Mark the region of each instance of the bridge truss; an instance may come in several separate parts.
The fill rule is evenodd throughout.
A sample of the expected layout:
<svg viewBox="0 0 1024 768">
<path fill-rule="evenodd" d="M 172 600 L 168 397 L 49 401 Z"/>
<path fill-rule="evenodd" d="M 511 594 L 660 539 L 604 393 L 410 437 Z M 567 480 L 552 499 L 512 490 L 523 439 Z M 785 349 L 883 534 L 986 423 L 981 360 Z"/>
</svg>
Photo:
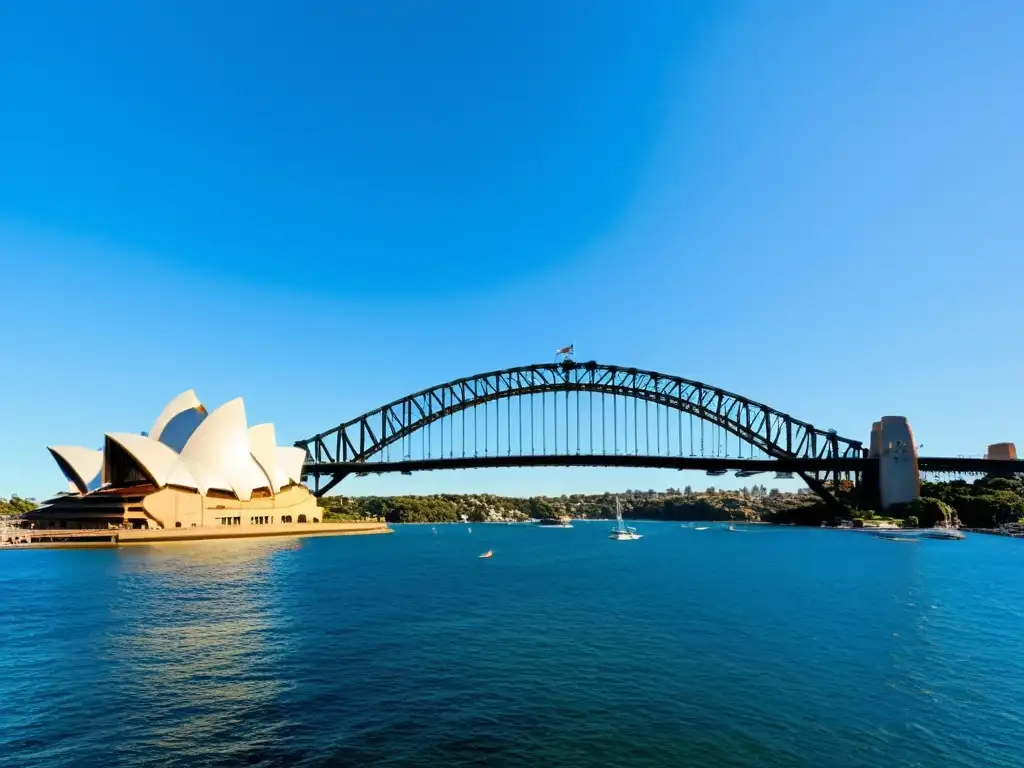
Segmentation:
<svg viewBox="0 0 1024 768">
<path fill-rule="evenodd" d="M 392 471 L 399 463 L 410 470 L 480 466 L 535 466 L 557 464 L 648 466 L 701 465 L 685 459 L 746 459 L 761 466 L 771 458 L 797 471 L 814 491 L 827 500 L 835 502 L 825 483 L 849 476 L 851 467 L 866 454 L 860 441 L 844 438 L 757 402 L 703 383 L 648 370 L 568 360 L 493 371 L 455 380 L 401 398 L 296 444 L 307 451 L 306 475 L 314 481 L 314 494 L 324 495 L 352 472 Z"/>
</svg>

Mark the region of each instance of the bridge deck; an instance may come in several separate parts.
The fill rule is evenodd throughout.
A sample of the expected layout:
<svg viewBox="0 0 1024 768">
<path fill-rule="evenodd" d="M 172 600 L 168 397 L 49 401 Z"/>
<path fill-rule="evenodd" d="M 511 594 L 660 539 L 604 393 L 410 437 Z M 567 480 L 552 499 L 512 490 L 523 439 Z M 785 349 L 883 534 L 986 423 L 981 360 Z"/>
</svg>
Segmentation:
<svg viewBox="0 0 1024 768">
<path fill-rule="evenodd" d="M 385 462 L 331 462 L 309 463 L 304 466 L 304 473 L 315 476 L 363 473 L 373 474 L 451 469 L 568 466 L 614 467 L 637 467 L 703 471 L 712 470 L 745 470 L 753 472 L 860 472 L 878 465 L 876 460 L 867 458 L 816 459 L 812 458 L 767 459 L 682 457 L 605 454 L 574 454 L 576 455 L 492 456 L 434 458 Z M 920 471 L 988 474 L 1024 472 L 1024 461 L 952 457 L 921 457 L 918 462 Z"/>
</svg>

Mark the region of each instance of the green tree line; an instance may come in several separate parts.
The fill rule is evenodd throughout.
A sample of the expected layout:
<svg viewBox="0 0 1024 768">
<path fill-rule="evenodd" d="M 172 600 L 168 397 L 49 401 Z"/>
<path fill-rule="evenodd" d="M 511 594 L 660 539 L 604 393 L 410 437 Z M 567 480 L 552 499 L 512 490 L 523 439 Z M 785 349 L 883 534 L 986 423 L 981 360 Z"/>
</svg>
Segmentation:
<svg viewBox="0 0 1024 768">
<path fill-rule="evenodd" d="M 469 522 L 521 521 L 565 516 L 588 519 L 612 519 L 615 515 L 615 500 L 618 495 L 625 516 L 636 519 L 689 521 L 704 520 L 735 520 L 792 522 L 802 508 L 814 510 L 808 517 L 818 524 L 822 518 L 817 498 L 807 493 L 789 494 L 757 486 L 736 491 L 722 491 L 710 488 L 703 492 L 695 492 L 689 487 L 682 491 L 670 488 L 666 492 L 629 490 L 619 494 L 575 494 L 556 497 L 534 497 L 520 498 L 481 494 L 375 497 L 327 497 L 319 500 L 325 519 L 380 519 L 395 523 L 458 522 L 464 514 Z"/>
<path fill-rule="evenodd" d="M 37 508 L 37 504 L 34 499 L 28 498 L 23 498 L 13 494 L 9 499 L 0 497 L 0 516 L 18 516 Z"/>
<path fill-rule="evenodd" d="M 807 490 L 789 494 L 760 485 L 729 491 L 709 487 L 703 491 L 670 488 L 663 492 L 630 490 L 617 494 L 569 494 L 556 497 L 516 498 L 485 494 L 446 494 L 427 496 L 354 497 L 328 497 L 319 500 L 326 519 L 377 519 L 395 523 L 431 523 L 458 522 L 463 514 L 471 522 L 521 521 L 565 516 L 588 519 L 614 519 L 616 495 L 620 501 L 625 516 L 634 519 L 677 521 L 755 521 L 784 524 L 818 525 L 823 521 L 836 522 L 836 513 Z M 1024 521 L 1024 481 L 1006 478 L 984 478 L 971 484 L 961 481 L 922 484 L 922 499 L 888 510 L 883 516 L 874 510 L 854 509 L 850 514 L 854 518 L 896 520 L 908 527 L 930 527 L 940 521 L 956 519 L 966 527 L 993 528 L 1008 522 Z"/>
<path fill-rule="evenodd" d="M 962 480 L 943 483 L 922 482 L 921 499 L 901 506 L 893 512 L 902 517 L 915 516 L 922 527 L 930 527 L 937 523 L 954 517 L 966 528 L 994 528 L 1007 523 L 1024 522 L 1024 483 L 1020 479 L 1000 477 L 987 477 L 970 484 Z"/>
</svg>

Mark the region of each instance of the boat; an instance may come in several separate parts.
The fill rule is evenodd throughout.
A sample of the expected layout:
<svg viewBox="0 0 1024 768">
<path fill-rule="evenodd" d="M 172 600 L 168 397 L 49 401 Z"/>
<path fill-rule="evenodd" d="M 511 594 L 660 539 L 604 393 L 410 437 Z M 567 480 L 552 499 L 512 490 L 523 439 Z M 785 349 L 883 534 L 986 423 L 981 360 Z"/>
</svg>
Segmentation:
<svg viewBox="0 0 1024 768">
<path fill-rule="evenodd" d="M 542 527 L 551 528 L 572 528 L 571 518 L 565 517 L 559 517 L 557 518 L 545 518 L 540 520 L 538 524 Z"/>
<path fill-rule="evenodd" d="M 966 538 L 965 534 L 959 530 L 951 526 L 937 525 L 930 529 L 924 529 L 919 534 L 920 538 L 946 540 L 961 540 Z"/>
<path fill-rule="evenodd" d="M 919 535 L 916 531 L 910 530 L 876 529 L 873 534 L 875 538 L 893 541 L 914 543 L 920 541 Z"/>
<path fill-rule="evenodd" d="M 641 537 L 634 528 L 626 526 L 621 511 L 621 506 L 618 497 L 616 497 L 616 513 L 617 527 L 610 532 L 609 538 L 615 540 L 637 540 Z"/>
<path fill-rule="evenodd" d="M 702 527 L 696 527 L 695 530 L 700 531 L 704 531 L 708 530 L 708 527 L 706 526 Z"/>
<path fill-rule="evenodd" d="M 489 558 L 493 556 L 493 551 L 489 550 L 488 551 L 484 553 L 479 556 L 480 559 Z"/>
</svg>

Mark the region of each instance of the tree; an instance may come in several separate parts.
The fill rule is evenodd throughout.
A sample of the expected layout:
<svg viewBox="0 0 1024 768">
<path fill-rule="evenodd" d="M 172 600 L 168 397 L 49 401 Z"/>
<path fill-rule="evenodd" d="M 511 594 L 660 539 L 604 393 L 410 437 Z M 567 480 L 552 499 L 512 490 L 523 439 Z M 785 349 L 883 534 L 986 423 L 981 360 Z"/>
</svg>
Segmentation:
<svg viewBox="0 0 1024 768">
<path fill-rule="evenodd" d="M 10 499 L 0 498 L 0 516 L 20 516 L 35 509 L 39 506 L 33 498 L 23 498 L 13 494 Z"/>
<path fill-rule="evenodd" d="M 939 499 L 928 497 L 923 497 L 916 500 L 892 506 L 887 510 L 887 514 L 897 518 L 914 519 L 918 527 L 933 527 L 936 523 L 950 521 L 956 514 L 955 509 L 947 503 Z M 905 527 L 911 527 L 904 522 Z"/>
<path fill-rule="evenodd" d="M 686 485 L 683 492 L 685 496 L 691 496 L 693 495 L 693 491 L 692 486 L 688 485 Z"/>
<path fill-rule="evenodd" d="M 384 501 L 376 496 L 363 500 L 362 507 L 364 514 L 377 520 L 382 519 L 386 513 L 386 505 Z"/>
<path fill-rule="evenodd" d="M 545 499 L 537 498 L 532 498 L 528 500 L 529 506 L 529 514 L 531 518 L 539 519 L 546 518 L 551 518 L 556 516 L 553 505 Z"/>
</svg>

